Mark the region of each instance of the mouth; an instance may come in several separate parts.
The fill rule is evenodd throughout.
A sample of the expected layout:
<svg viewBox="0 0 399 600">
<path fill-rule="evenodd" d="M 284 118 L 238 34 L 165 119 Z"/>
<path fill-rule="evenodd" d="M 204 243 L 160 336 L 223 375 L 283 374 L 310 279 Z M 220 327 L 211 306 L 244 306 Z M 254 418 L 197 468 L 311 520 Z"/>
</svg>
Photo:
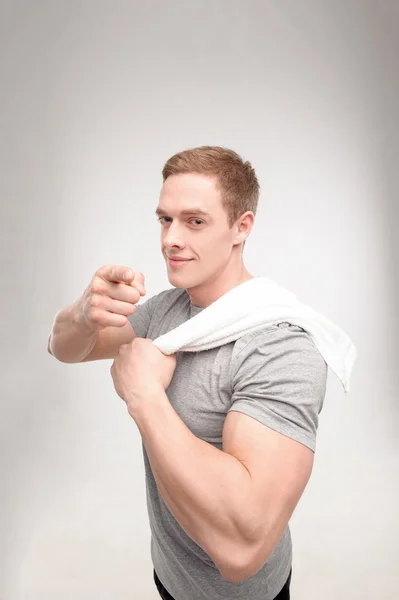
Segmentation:
<svg viewBox="0 0 399 600">
<path fill-rule="evenodd" d="M 170 265 L 171 266 L 177 268 L 175 267 L 180 267 L 188 263 L 189 261 L 190 263 L 192 259 L 175 259 L 168 257 L 167 256 L 167 260 Z"/>
</svg>

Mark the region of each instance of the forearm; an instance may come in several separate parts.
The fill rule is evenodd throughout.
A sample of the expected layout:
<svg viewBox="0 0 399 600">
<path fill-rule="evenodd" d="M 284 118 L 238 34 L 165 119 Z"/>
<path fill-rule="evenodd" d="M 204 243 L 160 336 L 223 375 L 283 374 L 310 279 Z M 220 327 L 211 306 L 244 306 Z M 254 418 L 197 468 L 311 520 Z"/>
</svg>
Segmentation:
<svg viewBox="0 0 399 600">
<path fill-rule="evenodd" d="M 248 516 L 251 512 L 250 494 L 251 490 L 251 477 L 246 468 L 234 457 L 197 438 L 186 426 L 171 406 L 165 394 L 163 398 L 143 403 L 139 412 L 133 416 L 140 431 L 155 479 L 165 502 L 179 523 L 189 536 L 211 556 L 218 568 L 233 556 L 238 564 L 244 564 L 246 552 L 250 550 L 252 533 Z"/>
<path fill-rule="evenodd" d="M 71 363 L 77 363 L 87 356 L 94 346 L 98 336 L 98 331 L 90 328 L 85 323 L 80 316 L 78 300 L 77 302 L 59 311 L 56 316 L 53 324 L 48 346 L 48 349 L 52 355 L 62 362 Z"/>
</svg>

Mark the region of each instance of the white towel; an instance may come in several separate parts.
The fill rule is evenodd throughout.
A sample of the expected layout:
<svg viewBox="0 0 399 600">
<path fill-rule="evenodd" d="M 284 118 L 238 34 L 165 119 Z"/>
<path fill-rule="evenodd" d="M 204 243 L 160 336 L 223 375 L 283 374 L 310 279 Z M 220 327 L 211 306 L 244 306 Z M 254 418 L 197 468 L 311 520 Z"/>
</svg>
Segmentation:
<svg viewBox="0 0 399 600">
<path fill-rule="evenodd" d="M 262 329 L 266 326 L 285 322 L 300 326 L 308 333 L 328 365 L 340 379 L 344 387 L 345 393 L 349 393 L 351 372 L 357 356 L 356 348 L 347 335 L 336 325 L 310 307 L 298 301 L 296 295 L 278 285 L 273 281 L 265 277 L 255 277 L 230 290 L 195 316 L 169 332 L 153 340 L 154 345 L 166 355 L 172 354 L 178 351 L 197 352 L 217 347 L 236 340 L 250 332 Z"/>
</svg>

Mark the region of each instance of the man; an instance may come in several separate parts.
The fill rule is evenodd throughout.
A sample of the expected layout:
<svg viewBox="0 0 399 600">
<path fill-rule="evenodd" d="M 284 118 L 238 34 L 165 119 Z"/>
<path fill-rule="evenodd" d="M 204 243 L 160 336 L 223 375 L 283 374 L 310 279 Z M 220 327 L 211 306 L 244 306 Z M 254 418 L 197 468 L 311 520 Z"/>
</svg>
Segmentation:
<svg viewBox="0 0 399 600">
<path fill-rule="evenodd" d="M 155 584 L 162 598 L 169 600 L 288 600 L 293 555 L 288 522 L 312 473 L 318 417 L 326 391 L 327 363 L 302 328 L 283 322 L 240 337 L 237 341 L 201 352 L 182 352 L 166 357 L 151 341 L 193 317 L 230 290 L 253 277 L 244 266 L 242 250 L 253 226 L 260 188 L 253 168 L 233 151 L 218 147 L 202 147 L 183 151 L 169 159 L 163 169 L 163 184 L 156 213 L 161 226 L 161 247 L 171 287 L 137 306 L 138 299 L 145 294 L 143 275 L 119 266 L 100 267 L 80 299 L 57 314 L 49 341 L 49 351 L 60 360 L 69 363 L 114 358 L 111 373 L 117 393 L 123 399 L 142 436 Z"/>
</svg>

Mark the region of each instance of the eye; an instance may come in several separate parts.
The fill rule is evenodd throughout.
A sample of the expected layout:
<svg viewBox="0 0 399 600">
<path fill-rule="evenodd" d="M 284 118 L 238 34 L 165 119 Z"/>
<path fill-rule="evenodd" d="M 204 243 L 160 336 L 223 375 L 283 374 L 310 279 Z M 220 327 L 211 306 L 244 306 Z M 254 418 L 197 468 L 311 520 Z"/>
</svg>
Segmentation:
<svg viewBox="0 0 399 600">
<path fill-rule="evenodd" d="M 204 221 L 200 219 L 196 218 L 192 218 L 189 222 L 195 222 L 193 223 L 197 226 L 204 224 Z M 159 217 L 158 220 L 161 223 L 169 222 L 171 221 L 171 217 L 163 216 L 164 217 Z M 167 219 L 170 221 L 163 221 Z"/>
</svg>

